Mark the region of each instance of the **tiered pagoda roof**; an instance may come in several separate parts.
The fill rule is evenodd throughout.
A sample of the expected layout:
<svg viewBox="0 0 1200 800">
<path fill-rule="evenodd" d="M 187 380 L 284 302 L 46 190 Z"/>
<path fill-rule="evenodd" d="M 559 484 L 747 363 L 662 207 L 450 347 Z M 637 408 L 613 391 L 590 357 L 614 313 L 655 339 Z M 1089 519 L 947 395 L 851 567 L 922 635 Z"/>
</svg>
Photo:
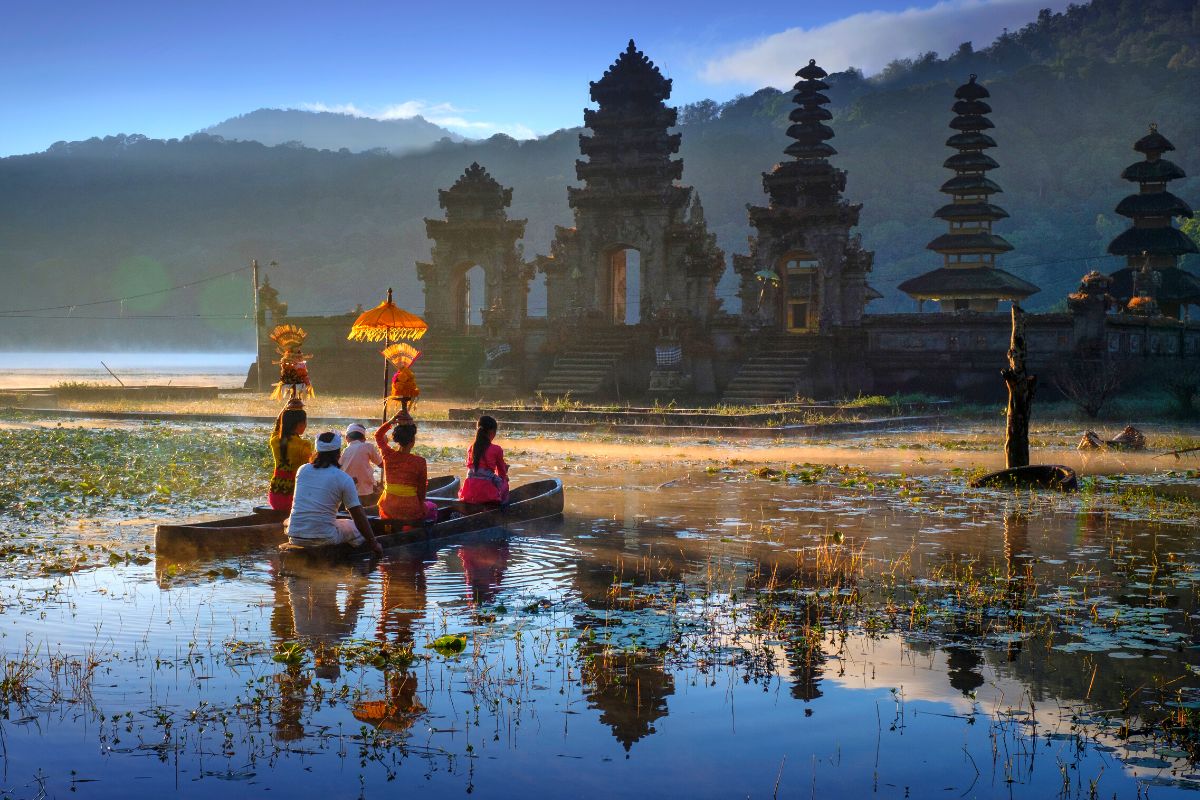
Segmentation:
<svg viewBox="0 0 1200 800">
<path fill-rule="evenodd" d="M 751 224 L 760 229 L 774 225 L 794 225 L 797 219 L 836 221 L 848 227 L 857 225 L 861 206 L 847 203 L 839 196 L 846 186 L 846 174 L 829 163 L 828 158 L 838 152 L 828 143 L 836 134 L 826 123 L 833 115 L 824 107 L 831 102 L 825 92 L 831 87 L 823 80 L 829 74 L 812 60 L 795 74 L 801 79 L 795 85 L 793 99 L 796 106 L 789 114 L 790 124 L 786 135 L 794 140 L 783 152 L 792 159 L 775 166 L 773 170 L 763 176 L 763 188 L 769 196 L 769 207 L 751 207 L 750 212 Z"/>
<path fill-rule="evenodd" d="M 682 204 L 687 202 L 688 191 L 673 184 L 682 176 L 682 160 L 672 158 L 680 146 L 680 134 L 666 132 L 677 122 L 677 111 L 665 104 L 671 93 L 672 81 L 664 77 L 658 67 L 630 40 L 627 47 L 598 81 L 591 82 L 590 96 L 599 108 L 584 110 L 584 122 L 593 134 L 580 136 L 580 151 L 588 159 L 576 161 L 576 176 L 586 184 L 582 189 L 569 189 L 570 206 L 650 204 Z"/>
<path fill-rule="evenodd" d="M 1109 254 L 1127 257 L 1127 266 L 1113 274 L 1113 295 L 1127 304 L 1139 288 L 1151 292 L 1156 303 L 1165 313 L 1176 315 L 1181 305 L 1200 304 L 1200 278 L 1177 267 L 1179 256 L 1200 252 L 1195 242 L 1172 224 L 1175 217 L 1192 218 L 1193 210 L 1187 203 L 1167 190 L 1170 181 L 1185 177 L 1184 170 L 1161 155 L 1176 148 L 1151 124 L 1149 133 L 1134 143 L 1134 149 L 1144 155 L 1144 159 L 1128 166 L 1122 173 L 1122 179 L 1139 184 L 1139 191 L 1124 198 L 1116 208 L 1116 213 L 1132 220 L 1132 226 L 1113 239 L 1108 248 Z M 1139 271 L 1152 271 L 1143 280 L 1137 280 Z"/>
<path fill-rule="evenodd" d="M 798 71 L 786 136 L 792 140 L 783 152 L 790 157 L 762 175 L 768 204 L 748 207 L 750 223 L 755 230 L 748 255 L 734 256 L 734 267 L 741 279 L 740 295 L 745 316 L 794 332 L 809 331 L 826 334 L 835 326 L 859 324 L 866 303 L 880 295 L 866 283 L 875 254 L 862 248 L 860 237 L 851 231 L 858 222 L 862 205 L 849 203 L 842 195 L 846 185 L 846 173 L 828 161 L 838 152 L 830 143 L 835 133 L 827 123 L 833 116 L 829 109 L 827 73 L 812 60 Z M 766 306 L 761 282 L 764 272 L 776 274 L 780 285 L 778 294 Z M 800 325 L 790 316 L 794 305 L 806 307 L 806 324 Z M 788 268 L 794 261 L 820 265 Z"/>
<path fill-rule="evenodd" d="M 943 166 L 956 173 L 941 186 L 940 191 L 951 196 L 953 201 L 937 209 L 933 216 L 948 223 L 948 232 L 931 241 L 926 247 L 942 255 L 944 264 L 941 268 L 901 283 L 899 288 L 917 300 L 962 301 L 983 301 L 979 308 L 996 301 L 1019 301 L 1039 291 L 1038 287 L 995 266 L 996 256 L 1012 250 L 1012 245 L 992 230 L 992 224 L 1009 216 L 1005 210 L 992 202 L 992 196 L 1003 191 L 986 173 L 999 167 L 998 162 L 984 151 L 996 147 L 996 141 L 986 132 L 995 126 L 987 116 L 992 110 L 986 100 L 991 94 L 971 75 L 969 81 L 957 88 L 952 109 L 955 115 L 948 126 L 956 132 L 945 143 L 958 152 L 946 159 Z"/>
</svg>

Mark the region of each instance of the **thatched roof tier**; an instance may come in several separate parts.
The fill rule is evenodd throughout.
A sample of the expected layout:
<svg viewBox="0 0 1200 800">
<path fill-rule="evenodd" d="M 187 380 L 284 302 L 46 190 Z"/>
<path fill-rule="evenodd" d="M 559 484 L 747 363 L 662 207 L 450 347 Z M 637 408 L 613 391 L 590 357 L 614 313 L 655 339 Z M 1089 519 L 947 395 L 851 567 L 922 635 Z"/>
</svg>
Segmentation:
<svg viewBox="0 0 1200 800">
<path fill-rule="evenodd" d="M 987 203 L 952 203 L 943 206 L 936 211 L 933 216 L 947 221 L 973 221 L 988 220 L 993 221 L 1006 218 L 1010 215 L 1003 209 L 993 204 Z"/>
<path fill-rule="evenodd" d="M 947 255 L 989 254 L 994 255 L 1011 251 L 1014 247 L 1003 238 L 989 232 L 976 232 L 972 233 L 947 233 L 936 238 L 927 245 L 927 249 Z"/>
<path fill-rule="evenodd" d="M 1155 270 L 1157 277 L 1155 295 L 1158 301 L 1165 303 L 1200 304 L 1200 277 L 1177 267 L 1168 267 Z M 1135 274 L 1140 270 L 1130 267 L 1126 267 L 1111 274 L 1112 283 L 1108 292 L 1123 303 L 1132 298 Z"/>
<path fill-rule="evenodd" d="M 1193 218 L 1193 209 L 1186 202 L 1167 191 L 1135 194 L 1128 196 L 1121 201 L 1116 208 L 1116 213 L 1129 218 L 1146 217 L 1178 217 Z"/>
<path fill-rule="evenodd" d="M 926 300 L 938 300 L 946 298 L 974 298 L 1019 301 L 1040 291 L 1038 287 L 1001 269 L 990 267 L 963 268 L 943 267 L 901 283 L 899 289 L 917 299 Z"/>
<path fill-rule="evenodd" d="M 1133 227 L 1118 235 L 1108 246 L 1108 253 L 1113 255 L 1128 256 L 1139 256 L 1144 253 L 1151 255 L 1168 256 L 1177 256 L 1198 253 L 1200 249 L 1186 234 L 1174 227 Z"/>
</svg>

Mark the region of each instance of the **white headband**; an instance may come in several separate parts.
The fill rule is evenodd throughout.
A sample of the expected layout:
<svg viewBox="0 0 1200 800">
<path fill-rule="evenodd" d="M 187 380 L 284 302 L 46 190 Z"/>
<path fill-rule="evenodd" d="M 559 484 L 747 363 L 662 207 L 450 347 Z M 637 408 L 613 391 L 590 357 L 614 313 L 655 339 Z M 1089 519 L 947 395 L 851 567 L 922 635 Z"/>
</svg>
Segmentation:
<svg viewBox="0 0 1200 800">
<path fill-rule="evenodd" d="M 319 436 L 316 443 L 316 448 L 317 452 L 333 452 L 340 451 L 342 447 L 342 438 L 340 434 L 333 432 L 331 441 L 325 442 Z"/>
</svg>

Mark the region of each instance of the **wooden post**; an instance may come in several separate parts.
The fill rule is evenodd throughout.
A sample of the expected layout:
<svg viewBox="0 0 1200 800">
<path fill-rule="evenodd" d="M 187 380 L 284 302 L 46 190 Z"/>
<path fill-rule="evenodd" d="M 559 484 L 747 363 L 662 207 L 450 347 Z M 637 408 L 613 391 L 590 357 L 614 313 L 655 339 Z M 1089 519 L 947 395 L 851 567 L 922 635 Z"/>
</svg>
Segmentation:
<svg viewBox="0 0 1200 800">
<path fill-rule="evenodd" d="M 1029 448 L 1029 427 L 1032 401 L 1038 379 L 1026 372 L 1026 359 L 1027 351 L 1024 319 L 1025 313 L 1015 302 L 1012 307 L 1012 327 L 1010 345 L 1007 355 L 1009 367 L 1001 372 L 1008 390 L 1007 419 L 1005 445 L 1006 468 L 1027 467 L 1030 463 Z"/>
<path fill-rule="evenodd" d="M 256 351 L 255 356 L 256 390 L 260 395 L 263 391 L 262 376 L 260 329 L 261 325 L 259 315 L 259 269 L 257 260 L 253 258 L 252 263 L 253 303 L 253 322 L 254 326 Z"/>
</svg>

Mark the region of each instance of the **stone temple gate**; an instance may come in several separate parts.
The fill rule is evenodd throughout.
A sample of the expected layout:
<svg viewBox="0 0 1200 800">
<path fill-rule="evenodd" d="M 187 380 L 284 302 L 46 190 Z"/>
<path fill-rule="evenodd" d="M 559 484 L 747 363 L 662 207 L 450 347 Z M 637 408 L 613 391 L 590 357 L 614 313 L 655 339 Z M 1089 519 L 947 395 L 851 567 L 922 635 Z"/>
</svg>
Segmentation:
<svg viewBox="0 0 1200 800">
<path fill-rule="evenodd" d="M 497 331 L 518 330 L 526 316 L 528 285 L 533 276 L 533 267 L 524 263 L 518 242 L 524 235 L 526 220 L 508 219 L 506 209 L 511 204 L 512 189 L 503 187 L 477 163 L 472 163 L 450 189 L 439 191 L 439 204 L 446 212 L 445 219 L 425 219 L 427 234 L 434 242 L 431 262 L 417 264 L 417 271 L 425 292 L 425 318 L 434 330 L 468 332 L 474 323 L 472 311 L 482 308 L 488 326 Z M 483 280 L 472 282 L 467 274 L 477 266 L 481 269 Z"/>
</svg>

